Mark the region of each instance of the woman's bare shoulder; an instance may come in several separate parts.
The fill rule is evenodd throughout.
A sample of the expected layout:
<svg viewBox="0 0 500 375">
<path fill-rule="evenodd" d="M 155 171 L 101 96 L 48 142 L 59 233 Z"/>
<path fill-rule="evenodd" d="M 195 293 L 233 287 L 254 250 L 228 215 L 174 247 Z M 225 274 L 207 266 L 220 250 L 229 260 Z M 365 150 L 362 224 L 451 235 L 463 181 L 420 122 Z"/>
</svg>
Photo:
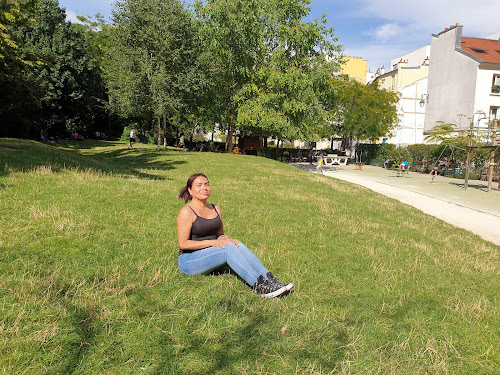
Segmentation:
<svg viewBox="0 0 500 375">
<path fill-rule="evenodd" d="M 178 216 L 178 218 L 190 218 L 190 217 L 194 216 L 194 214 L 191 208 L 187 205 L 184 205 L 180 210 Z"/>
</svg>

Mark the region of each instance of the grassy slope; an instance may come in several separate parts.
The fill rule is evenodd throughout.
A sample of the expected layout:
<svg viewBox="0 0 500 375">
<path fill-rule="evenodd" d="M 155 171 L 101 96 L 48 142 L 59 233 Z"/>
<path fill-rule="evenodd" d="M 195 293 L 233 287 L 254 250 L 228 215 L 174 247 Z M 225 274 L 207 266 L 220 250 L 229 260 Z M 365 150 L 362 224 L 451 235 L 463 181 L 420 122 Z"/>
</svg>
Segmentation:
<svg viewBox="0 0 500 375">
<path fill-rule="evenodd" d="M 154 147 L 141 145 L 129 151 L 123 143 L 90 142 L 44 145 L 34 142 L 0 138 L 0 373 L 151 374 L 241 373 L 246 374 L 408 373 L 417 374 L 492 374 L 500 368 L 499 273 L 499 248 L 474 235 L 363 188 L 257 157 L 207 153 L 157 152 Z M 283 299 L 262 300 L 233 275 L 184 277 L 177 269 L 175 217 L 183 202 L 175 198 L 191 172 L 206 172 L 213 185 L 212 201 L 222 205 L 227 233 L 246 243 L 277 276 L 296 284 L 295 293 Z"/>
</svg>

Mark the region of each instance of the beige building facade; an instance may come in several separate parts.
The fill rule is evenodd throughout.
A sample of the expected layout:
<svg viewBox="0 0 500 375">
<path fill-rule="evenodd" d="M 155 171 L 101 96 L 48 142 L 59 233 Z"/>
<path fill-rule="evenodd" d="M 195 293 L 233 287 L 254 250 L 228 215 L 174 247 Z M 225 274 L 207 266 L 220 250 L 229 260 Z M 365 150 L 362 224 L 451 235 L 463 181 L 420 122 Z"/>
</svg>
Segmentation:
<svg viewBox="0 0 500 375">
<path fill-rule="evenodd" d="M 399 98 L 398 107 L 398 122 L 393 130 L 392 135 L 384 138 L 380 141 L 395 144 L 401 146 L 424 142 L 424 125 L 426 108 L 427 88 L 429 69 L 429 58 L 430 46 L 426 46 L 392 60 L 391 63 L 392 70 L 386 73 L 379 71 L 375 81 L 379 83 L 379 87 L 397 93 Z"/>
</svg>

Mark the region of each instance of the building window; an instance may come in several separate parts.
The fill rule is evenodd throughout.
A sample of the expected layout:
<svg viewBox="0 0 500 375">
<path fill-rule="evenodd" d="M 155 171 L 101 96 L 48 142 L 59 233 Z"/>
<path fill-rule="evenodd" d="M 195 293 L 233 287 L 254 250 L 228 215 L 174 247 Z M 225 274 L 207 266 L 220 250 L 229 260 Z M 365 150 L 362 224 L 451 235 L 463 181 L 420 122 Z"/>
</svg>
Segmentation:
<svg viewBox="0 0 500 375">
<path fill-rule="evenodd" d="M 500 94 L 500 74 L 494 74 L 493 76 L 493 80 L 492 84 L 491 93 L 498 94 Z"/>
<path fill-rule="evenodd" d="M 491 106 L 490 109 L 490 120 L 496 120 L 500 119 L 500 107 L 496 106 Z"/>
</svg>

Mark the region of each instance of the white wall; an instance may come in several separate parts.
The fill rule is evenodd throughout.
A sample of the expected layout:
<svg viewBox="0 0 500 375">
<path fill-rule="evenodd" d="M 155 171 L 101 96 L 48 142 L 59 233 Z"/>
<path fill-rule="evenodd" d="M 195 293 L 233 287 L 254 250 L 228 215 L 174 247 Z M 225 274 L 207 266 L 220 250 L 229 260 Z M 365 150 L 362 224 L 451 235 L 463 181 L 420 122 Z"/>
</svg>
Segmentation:
<svg viewBox="0 0 500 375">
<path fill-rule="evenodd" d="M 456 42 L 460 43 L 461 39 L 462 27 L 459 26 L 439 34 L 432 37 L 429 72 L 428 92 L 429 98 L 427 105 L 425 120 L 425 132 L 427 132 L 435 126 L 437 121 L 443 121 L 449 123 L 456 123 L 458 114 L 463 114 L 469 117 L 473 116 L 474 110 L 476 86 L 478 71 L 478 62 L 467 56 L 455 50 Z"/>
<path fill-rule="evenodd" d="M 416 50 L 391 60 L 391 68 L 390 70 L 394 69 L 394 65 L 398 63 L 402 60 L 404 61 L 408 61 L 408 67 L 414 67 L 422 65 L 426 57 L 430 57 L 431 46 L 427 45 Z"/>
<path fill-rule="evenodd" d="M 481 111 L 485 113 L 489 117 L 490 108 L 491 106 L 500 107 L 500 94 L 491 94 L 491 88 L 493 79 L 493 75 L 500 75 L 500 70 L 488 69 L 484 68 L 480 68 L 478 72 L 478 83 L 476 87 L 475 96 L 475 112 Z M 499 47 L 500 50 L 500 44 Z"/>
<path fill-rule="evenodd" d="M 393 132 L 394 136 L 386 142 L 398 145 L 407 145 L 419 143 L 424 143 L 424 124 L 426 104 L 425 102 L 423 108 L 419 105 L 423 95 L 427 93 L 428 78 L 424 78 L 405 86 L 401 87 L 399 91 L 400 99 L 398 106 L 398 111 L 400 120 L 398 126 Z"/>
</svg>

